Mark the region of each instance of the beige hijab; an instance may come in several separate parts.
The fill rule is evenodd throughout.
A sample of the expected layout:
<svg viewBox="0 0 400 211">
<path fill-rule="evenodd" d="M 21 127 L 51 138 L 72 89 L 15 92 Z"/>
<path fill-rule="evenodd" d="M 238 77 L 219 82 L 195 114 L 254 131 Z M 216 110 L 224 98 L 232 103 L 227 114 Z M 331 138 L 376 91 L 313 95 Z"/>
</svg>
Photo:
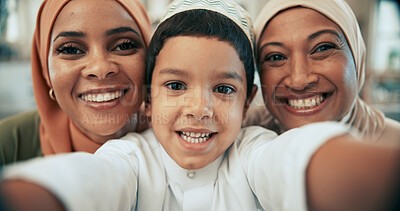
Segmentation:
<svg viewBox="0 0 400 211">
<path fill-rule="evenodd" d="M 286 9 L 298 6 L 309 8 L 319 12 L 327 17 L 339 26 L 345 35 L 348 42 L 354 58 L 357 72 L 358 88 L 358 93 L 359 93 L 364 83 L 365 75 L 365 71 L 366 49 L 356 17 L 348 4 L 343 0 L 270 0 L 261 11 L 255 22 L 256 42 L 257 44 L 267 23 L 279 12 Z M 354 128 L 358 129 L 360 135 L 370 137 L 376 140 L 383 132 L 385 125 L 385 118 L 384 114 L 368 105 L 357 95 L 352 107 L 341 121 L 342 122 Z"/>
<path fill-rule="evenodd" d="M 101 145 L 91 140 L 80 131 L 63 111 L 56 102 L 49 97 L 49 91 L 52 86 L 49 79 L 48 66 L 48 56 L 49 52 L 51 31 L 54 23 L 58 15 L 62 9 L 70 0 L 45 0 L 40 7 L 37 18 L 36 27 L 34 34 L 31 56 L 32 76 L 34 93 L 37 106 L 41 118 L 40 129 L 40 134 L 41 148 L 44 155 L 75 151 L 83 151 L 92 153 L 96 151 Z M 149 45 L 151 34 L 151 24 L 146 12 L 139 0 L 114 0 L 119 3 L 126 9 L 136 22 L 140 28 L 141 34 L 147 46 Z"/>
</svg>

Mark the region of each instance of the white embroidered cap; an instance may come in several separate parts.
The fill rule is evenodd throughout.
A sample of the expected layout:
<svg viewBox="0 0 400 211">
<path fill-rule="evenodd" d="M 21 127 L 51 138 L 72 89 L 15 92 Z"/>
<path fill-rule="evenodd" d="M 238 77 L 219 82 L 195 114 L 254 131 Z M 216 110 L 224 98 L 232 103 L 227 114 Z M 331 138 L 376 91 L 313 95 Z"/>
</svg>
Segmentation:
<svg viewBox="0 0 400 211">
<path fill-rule="evenodd" d="M 249 15 L 238 3 L 227 0 L 175 0 L 168 6 L 166 11 L 159 22 L 161 23 L 167 19 L 178 13 L 190 10 L 203 9 L 213 11 L 221 14 L 227 17 L 238 25 L 243 31 L 246 35 L 250 41 L 253 49 L 254 49 L 254 45 L 255 37 L 254 33 L 253 24 L 251 19 Z"/>
</svg>

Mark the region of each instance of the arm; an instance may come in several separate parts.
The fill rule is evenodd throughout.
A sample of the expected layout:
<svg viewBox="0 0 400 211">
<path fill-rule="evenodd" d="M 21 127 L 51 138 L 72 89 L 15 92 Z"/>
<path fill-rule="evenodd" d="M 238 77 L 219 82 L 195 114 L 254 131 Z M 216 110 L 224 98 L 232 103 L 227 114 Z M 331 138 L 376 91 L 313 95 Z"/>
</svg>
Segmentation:
<svg viewBox="0 0 400 211">
<path fill-rule="evenodd" d="M 399 193 L 400 163 L 400 150 L 395 148 L 388 148 L 354 141 L 354 138 L 347 136 L 341 136 L 332 139 L 317 150 L 310 162 L 307 171 L 307 187 L 308 203 L 310 210 L 316 210 L 320 211 L 331 210 L 339 210 L 344 211 L 361 210 L 365 211 L 372 210 L 395 210 L 395 195 Z"/>
<path fill-rule="evenodd" d="M 5 198 L 10 208 L 28 208 L 29 211 L 35 206 L 39 204 L 38 210 L 52 210 L 45 208 L 54 207 L 58 210 L 89 210 L 98 211 L 102 210 L 106 211 L 111 210 L 129 210 L 136 202 L 137 178 L 136 180 L 137 168 L 135 161 L 136 158 L 134 153 L 135 147 L 128 141 L 110 141 L 102 147 L 102 151 L 93 155 L 88 153 L 76 153 L 62 154 L 40 158 L 21 163 L 4 168 L 1 190 L 3 193 L 7 191 Z M 8 190 L 15 194 L 8 195 Z M 25 204 L 18 204 L 22 200 Z"/>
<path fill-rule="evenodd" d="M 0 191 L 2 199 L 5 204 L 3 208 L 12 211 L 22 211 L 26 210 L 37 211 L 47 210 L 58 211 L 63 211 L 65 210 L 63 206 L 59 200 L 50 192 L 42 187 L 38 185 L 21 180 L 11 180 L 0 183 Z"/>
<path fill-rule="evenodd" d="M 385 206 L 391 206 L 391 200 L 399 190 L 398 185 L 398 180 L 400 161 L 400 149 L 389 148 L 359 142 L 349 135 L 346 128 L 336 123 L 318 123 L 307 125 L 301 128 L 291 130 L 284 133 L 273 140 L 256 149 L 253 156 L 248 165 L 248 170 L 249 183 L 264 209 L 279 210 L 294 210 L 298 211 L 315 210 L 321 211 L 330 210 L 380 210 Z M 367 204 L 368 209 L 364 208 Z"/>
</svg>

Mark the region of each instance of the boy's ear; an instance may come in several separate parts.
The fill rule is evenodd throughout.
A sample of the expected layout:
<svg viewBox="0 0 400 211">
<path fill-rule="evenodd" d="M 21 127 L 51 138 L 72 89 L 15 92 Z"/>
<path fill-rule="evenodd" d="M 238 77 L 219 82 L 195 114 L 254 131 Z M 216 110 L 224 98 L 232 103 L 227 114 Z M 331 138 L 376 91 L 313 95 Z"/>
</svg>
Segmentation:
<svg viewBox="0 0 400 211">
<path fill-rule="evenodd" d="M 146 116 L 151 117 L 151 101 L 149 96 L 146 96 L 145 99 L 145 112 Z"/>
<path fill-rule="evenodd" d="M 253 84 L 252 90 L 250 94 L 245 103 L 243 114 L 243 121 L 246 117 L 246 113 L 249 107 L 257 92 L 258 88 L 257 86 Z"/>
</svg>

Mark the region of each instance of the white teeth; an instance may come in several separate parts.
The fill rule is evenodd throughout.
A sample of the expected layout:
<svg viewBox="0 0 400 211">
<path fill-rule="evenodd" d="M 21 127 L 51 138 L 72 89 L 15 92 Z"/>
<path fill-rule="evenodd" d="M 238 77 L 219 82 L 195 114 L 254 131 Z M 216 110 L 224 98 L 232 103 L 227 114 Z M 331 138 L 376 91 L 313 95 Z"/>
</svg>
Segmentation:
<svg viewBox="0 0 400 211">
<path fill-rule="evenodd" d="M 99 102 L 103 102 L 103 95 L 99 94 L 98 93 L 96 101 Z"/>
<path fill-rule="evenodd" d="M 117 91 L 105 93 L 89 94 L 83 94 L 80 98 L 86 101 L 93 102 L 104 102 L 113 100 L 118 98 L 122 96 L 123 95 L 123 91 L 121 90 Z"/>
<path fill-rule="evenodd" d="M 112 98 L 111 97 L 110 93 L 106 93 L 104 96 L 104 101 L 108 101 Z"/>
<path fill-rule="evenodd" d="M 288 105 L 296 109 L 309 109 L 315 107 L 319 105 L 324 101 L 324 97 L 322 95 L 318 95 L 311 98 L 303 99 L 292 99 L 288 100 Z"/>
<path fill-rule="evenodd" d="M 211 133 L 203 133 L 185 132 L 180 132 L 180 136 L 186 141 L 190 143 L 202 143 L 206 141 L 211 137 Z"/>
<path fill-rule="evenodd" d="M 305 102 L 305 106 L 310 107 L 311 105 L 311 101 L 308 99 L 306 99 Z"/>
</svg>

